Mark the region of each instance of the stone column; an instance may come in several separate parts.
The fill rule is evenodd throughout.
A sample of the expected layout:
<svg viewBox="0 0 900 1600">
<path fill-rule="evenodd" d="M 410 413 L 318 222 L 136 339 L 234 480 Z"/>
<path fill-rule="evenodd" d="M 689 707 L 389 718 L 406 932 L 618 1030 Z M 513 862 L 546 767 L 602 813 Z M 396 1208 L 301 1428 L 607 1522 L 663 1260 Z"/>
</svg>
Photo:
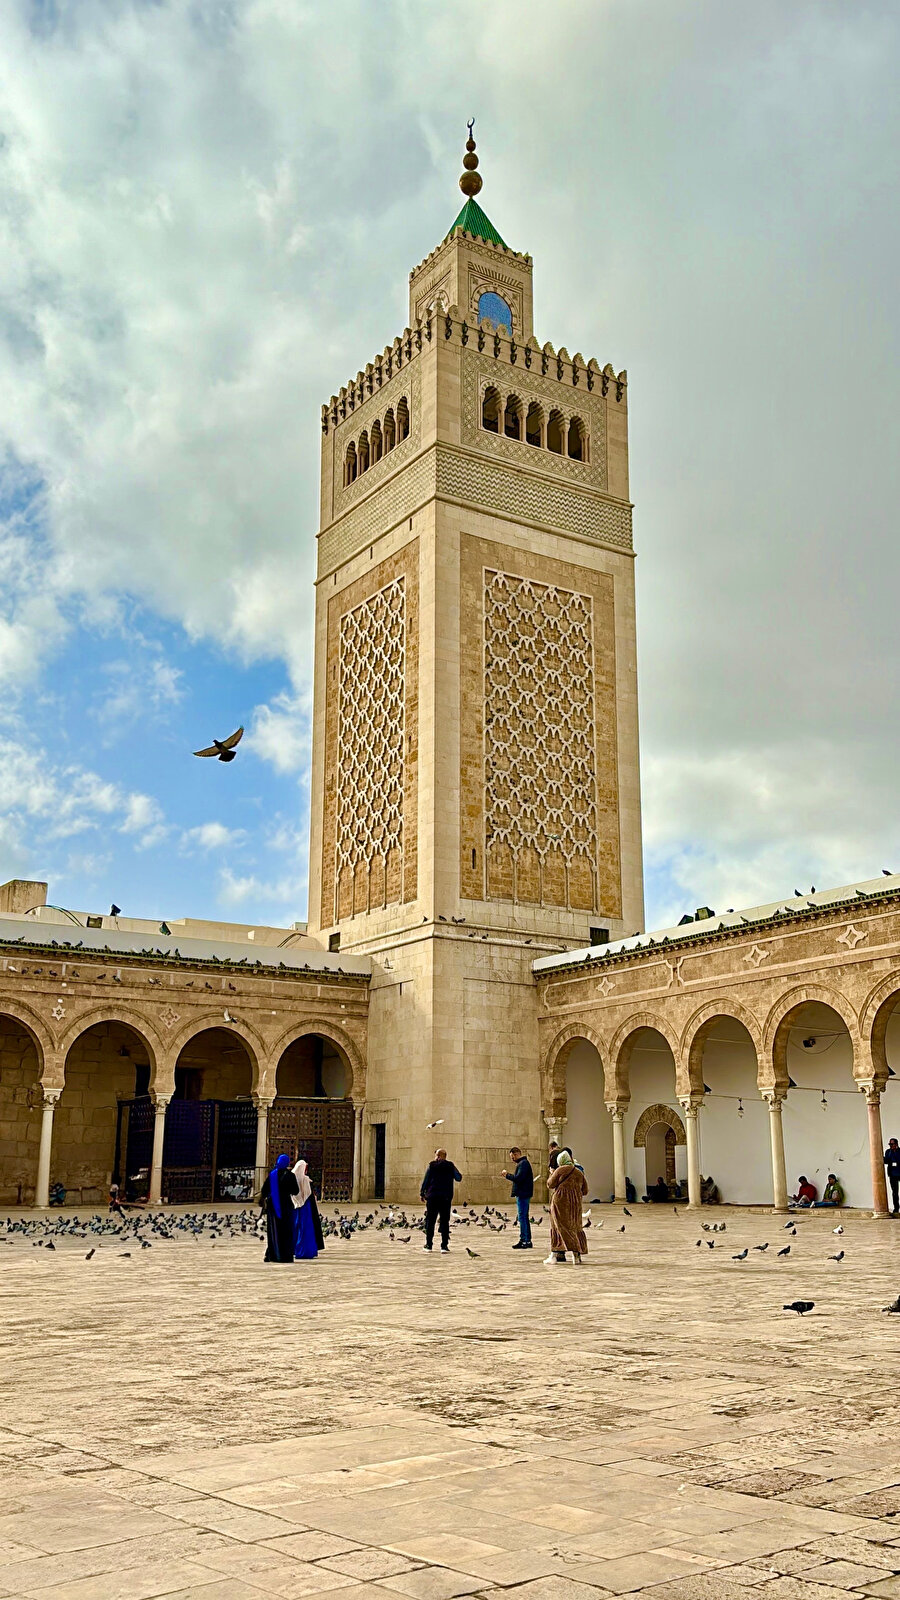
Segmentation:
<svg viewBox="0 0 900 1600">
<path fill-rule="evenodd" d="M 548 1148 L 549 1142 L 553 1140 L 562 1145 L 563 1133 L 567 1117 L 552 1117 L 545 1114 L 544 1119 L 547 1130 Z M 546 1171 L 544 1181 L 546 1198 L 546 1182 L 549 1175 L 549 1150 L 545 1151 Z"/>
<path fill-rule="evenodd" d="M 160 1202 L 162 1195 L 163 1156 L 164 1148 L 165 1122 L 167 1108 L 172 1096 L 158 1094 L 154 1095 L 155 1113 L 149 1194 L 149 1202 L 155 1204 Z"/>
<path fill-rule="evenodd" d="M 358 1203 L 360 1199 L 361 1176 L 362 1137 L 364 1104 L 355 1105 L 355 1119 L 352 1182 L 352 1203 Z"/>
<path fill-rule="evenodd" d="M 268 1115 L 274 1099 L 256 1094 L 253 1098 L 257 1112 L 257 1130 L 255 1160 L 255 1191 L 258 1195 L 263 1183 L 267 1166 L 267 1149 Z"/>
<path fill-rule="evenodd" d="M 624 1117 L 627 1107 L 618 1103 L 608 1103 L 607 1108 L 612 1120 L 614 1176 L 614 1198 L 624 1202 L 626 1198 L 626 1170 L 624 1128 Z"/>
<path fill-rule="evenodd" d="M 889 1212 L 887 1197 L 887 1187 L 884 1163 L 884 1147 L 880 1108 L 881 1091 L 875 1082 L 861 1082 L 859 1087 L 866 1097 L 868 1120 L 869 1146 L 873 1197 L 873 1210 L 876 1217 L 887 1216 Z"/>
<path fill-rule="evenodd" d="M 58 1088 L 50 1088 L 42 1087 L 43 1104 L 35 1196 L 35 1206 L 45 1209 L 49 1204 L 50 1164 L 51 1156 L 53 1123 L 55 1108 L 62 1090 Z"/>
<path fill-rule="evenodd" d="M 687 1166 L 688 1198 L 689 1209 L 699 1208 L 701 1204 L 701 1186 L 699 1136 L 699 1117 L 700 1103 L 691 1096 L 679 1099 L 685 1118 Z"/>
<path fill-rule="evenodd" d="M 782 1107 L 788 1091 L 781 1089 L 768 1089 L 761 1092 L 768 1106 L 769 1116 L 773 1193 L 773 1209 L 775 1213 L 785 1213 L 788 1209 L 788 1193 L 785 1162 L 782 1117 Z"/>
</svg>

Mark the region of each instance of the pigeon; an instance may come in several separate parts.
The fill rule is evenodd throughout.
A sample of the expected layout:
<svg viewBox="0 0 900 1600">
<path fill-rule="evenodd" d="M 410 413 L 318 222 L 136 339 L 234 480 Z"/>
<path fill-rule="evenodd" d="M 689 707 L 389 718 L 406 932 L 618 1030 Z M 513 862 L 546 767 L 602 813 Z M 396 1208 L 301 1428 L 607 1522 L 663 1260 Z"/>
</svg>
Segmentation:
<svg viewBox="0 0 900 1600">
<path fill-rule="evenodd" d="M 783 1309 L 793 1311 L 802 1316 L 813 1309 L 815 1304 L 814 1302 L 802 1301 L 799 1300 L 783 1306 Z"/>
<path fill-rule="evenodd" d="M 626 1208 L 628 1207 L 623 1206 L 623 1214 L 626 1216 L 631 1217 L 632 1213 Z"/>
<path fill-rule="evenodd" d="M 706 1242 L 707 1246 L 711 1250 L 715 1248 L 715 1240 L 708 1240 L 704 1242 Z"/>
<path fill-rule="evenodd" d="M 467 1256 L 472 1259 L 480 1259 L 480 1255 L 467 1246 L 466 1249 Z"/>
<path fill-rule="evenodd" d="M 244 730 L 242 725 L 224 741 L 214 739 L 213 744 L 209 747 L 193 752 L 196 757 L 209 758 L 214 757 L 223 762 L 230 762 L 235 759 L 236 747 L 243 735 Z"/>
<path fill-rule="evenodd" d="M 845 1253 L 843 1249 L 836 1254 L 828 1258 L 836 1262 L 840 1262 L 844 1257 Z"/>
<path fill-rule="evenodd" d="M 127 1251 L 121 1253 L 121 1259 L 130 1258 L 131 1253 Z"/>
<path fill-rule="evenodd" d="M 832 1230 L 833 1234 L 838 1236 L 843 1235 L 844 1231 L 843 1225 L 839 1225 Z"/>
<path fill-rule="evenodd" d="M 776 1253 L 780 1257 L 785 1257 L 789 1255 L 792 1247 L 788 1245 Z"/>
<path fill-rule="evenodd" d="M 441 1118 L 434 1120 L 426 1125 L 426 1131 L 433 1129 L 443 1124 L 445 1119 Z"/>
<path fill-rule="evenodd" d="M 882 1308 L 882 1311 L 886 1313 L 900 1314 L 900 1296 L 898 1296 L 894 1303 Z"/>
<path fill-rule="evenodd" d="M 795 1226 L 795 1222 L 792 1220 L 784 1224 L 783 1226 L 785 1230 L 792 1230 Z"/>
<path fill-rule="evenodd" d="M 762 1253 L 766 1251 L 769 1247 L 768 1242 L 764 1244 L 754 1246 L 753 1249 Z"/>
<path fill-rule="evenodd" d="M 95 1246 L 85 1255 L 85 1260 L 90 1260 L 95 1252 Z"/>
<path fill-rule="evenodd" d="M 233 1024 L 237 1019 L 231 1014 L 227 1008 L 223 1012 L 224 1020 L 227 1024 Z"/>
<path fill-rule="evenodd" d="M 618 1232 L 623 1233 L 626 1231 L 625 1225 L 624 1224 L 619 1227 Z"/>
<path fill-rule="evenodd" d="M 747 1258 L 749 1252 L 746 1247 L 743 1251 L 732 1256 L 732 1260 L 741 1261 Z"/>
</svg>

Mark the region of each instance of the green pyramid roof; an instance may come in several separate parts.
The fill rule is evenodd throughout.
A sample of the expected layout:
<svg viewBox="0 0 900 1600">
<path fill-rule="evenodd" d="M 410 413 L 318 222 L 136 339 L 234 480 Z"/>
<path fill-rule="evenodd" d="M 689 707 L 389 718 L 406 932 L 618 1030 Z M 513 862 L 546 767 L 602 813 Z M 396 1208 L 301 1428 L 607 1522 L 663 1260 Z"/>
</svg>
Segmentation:
<svg viewBox="0 0 900 1600">
<path fill-rule="evenodd" d="M 471 235 L 507 248 L 503 240 L 483 210 L 473 198 L 468 198 L 454 223 L 445 238 L 445 242 L 458 230 L 462 230 Z"/>
</svg>

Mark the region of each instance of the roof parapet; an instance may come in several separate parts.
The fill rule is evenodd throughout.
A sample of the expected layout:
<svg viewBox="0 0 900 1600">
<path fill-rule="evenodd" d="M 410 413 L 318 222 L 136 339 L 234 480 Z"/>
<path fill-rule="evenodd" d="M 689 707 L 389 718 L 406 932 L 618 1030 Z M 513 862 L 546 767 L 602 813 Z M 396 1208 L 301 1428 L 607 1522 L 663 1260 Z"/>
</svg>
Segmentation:
<svg viewBox="0 0 900 1600">
<path fill-rule="evenodd" d="M 461 227 L 454 227 L 441 243 L 437 246 L 410 271 L 409 276 L 410 283 L 441 253 L 451 239 L 460 238 L 468 240 L 480 248 L 494 252 L 503 257 L 515 259 L 531 266 L 533 265 L 533 258 L 528 252 L 517 252 L 503 243 L 485 239 L 479 235 L 471 233 Z"/>
<path fill-rule="evenodd" d="M 585 359 L 580 352 L 570 357 L 564 346 L 557 351 L 549 341 L 542 346 L 532 335 L 523 343 L 488 319 L 472 323 L 463 318 L 457 305 L 444 310 L 429 311 L 413 328 L 407 327 L 402 334 L 322 408 L 322 429 L 325 435 L 359 407 L 436 339 L 467 346 L 471 343 L 477 350 L 513 367 L 518 365 L 576 388 L 583 384 L 588 391 L 599 389 L 603 397 L 612 396 L 618 404 L 624 400 L 627 387 L 627 370 L 616 373 L 609 362 L 602 369 L 595 358 Z"/>
</svg>

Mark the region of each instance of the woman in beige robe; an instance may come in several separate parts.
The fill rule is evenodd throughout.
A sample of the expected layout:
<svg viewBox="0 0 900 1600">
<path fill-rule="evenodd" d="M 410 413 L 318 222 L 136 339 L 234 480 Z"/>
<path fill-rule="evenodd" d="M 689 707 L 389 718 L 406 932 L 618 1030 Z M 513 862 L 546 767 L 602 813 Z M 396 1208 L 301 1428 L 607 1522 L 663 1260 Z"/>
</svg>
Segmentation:
<svg viewBox="0 0 900 1600">
<path fill-rule="evenodd" d="M 561 1151 L 556 1169 L 549 1173 L 547 1183 L 550 1196 L 550 1253 L 544 1264 L 564 1263 L 567 1250 L 573 1253 L 574 1264 L 580 1264 L 582 1255 L 587 1254 L 587 1239 L 582 1223 L 582 1200 L 589 1190 L 583 1172 L 574 1163 L 569 1151 Z"/>
</svg>

